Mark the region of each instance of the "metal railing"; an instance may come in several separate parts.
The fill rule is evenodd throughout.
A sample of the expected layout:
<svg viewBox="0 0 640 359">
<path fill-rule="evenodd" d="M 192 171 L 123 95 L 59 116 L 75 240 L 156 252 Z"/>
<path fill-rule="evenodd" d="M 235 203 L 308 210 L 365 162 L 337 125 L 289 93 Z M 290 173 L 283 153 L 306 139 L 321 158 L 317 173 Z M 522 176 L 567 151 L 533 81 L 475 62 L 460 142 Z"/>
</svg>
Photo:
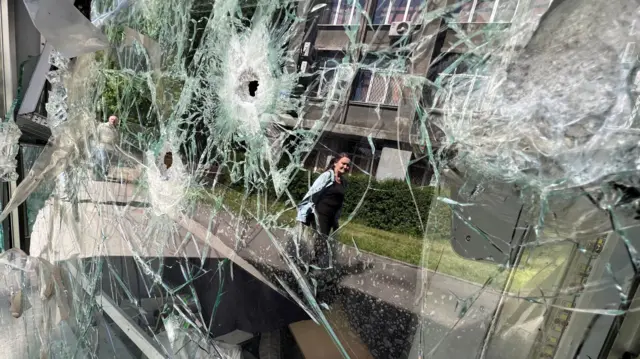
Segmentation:
<svg viewBox="0 0 640 359">
<path fill-rule="evenodd" d="M 357 78 L 357 85 L 353 95 L 352 100 L 376 104 L 399 105 L 402 98 L 402 77 L 403 73 L 398 71 L 380 70 L 372 69 L 370 70 L 361 70 Z"/>
</svg>

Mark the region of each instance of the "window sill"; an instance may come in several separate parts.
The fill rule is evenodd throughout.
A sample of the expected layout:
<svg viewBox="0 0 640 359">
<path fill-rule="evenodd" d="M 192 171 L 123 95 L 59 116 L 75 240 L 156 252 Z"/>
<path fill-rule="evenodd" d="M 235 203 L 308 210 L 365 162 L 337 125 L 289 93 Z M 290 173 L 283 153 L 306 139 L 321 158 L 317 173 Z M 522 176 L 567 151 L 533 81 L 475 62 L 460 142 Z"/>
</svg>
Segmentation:
<svg viewBox="0 0 640 359">
<path fill-rule="evenodd" d="M 365 107 L 375 108 L 379 106 L 380 108 L 389 109 L 397 109 L 399 105 L 386 104 L 372 103 L 354 100 L 350 100 L 348 105 L 355 105 Z"/>
<path fill-rule="evenodd" d="M 353 24 L 349 25 L 345 24 L 319 24 L 317 25 L 318 29 L 329 30 L 343 30 L 346 28 L 356 28 L 360 26 L 359 24 Z"/>
<path fill-rule="evenodd" d="M 385 31 L 383 30 L 389 31 L 391 27 L 391 24 L 371 24 L 366 27 L 370 30 L 378 30 Z M 416 29 L 420 29 L 422 25 L 420 24 L 413 24 L 410 29 L 411 31 Z"/>
<path fill-rule="evenodd" d="M 465 30 L 476 30 L 486 26 L 493 26 L 497 28 L 494 30 L 500 31 L 504 30 L 510 27 L 513 24 L 510 22 L 453 22 Z"/>
</svg>

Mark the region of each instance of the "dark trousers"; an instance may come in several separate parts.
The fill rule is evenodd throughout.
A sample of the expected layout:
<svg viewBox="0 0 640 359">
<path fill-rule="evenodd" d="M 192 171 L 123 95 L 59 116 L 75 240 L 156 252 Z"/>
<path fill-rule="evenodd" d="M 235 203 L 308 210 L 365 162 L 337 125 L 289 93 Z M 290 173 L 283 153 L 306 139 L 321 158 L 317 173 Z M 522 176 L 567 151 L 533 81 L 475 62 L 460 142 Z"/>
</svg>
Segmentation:
<svg viewBox="0 0 640 359">
<path fill-rule="evenodd" d="M 336 227 L 335 218 L 321 214 L 318 214 L 317 218 L 314 216 L 310 216 L 310 225 L 316 232 L 313 246 L 315 255 L 313 262 L 319 267 L 324 269 L 325 268 L 331 267 L 333 254 L 332 247 L 332 241 L 329 236 L 332 230 L 338 229 Z"/>
</svg>

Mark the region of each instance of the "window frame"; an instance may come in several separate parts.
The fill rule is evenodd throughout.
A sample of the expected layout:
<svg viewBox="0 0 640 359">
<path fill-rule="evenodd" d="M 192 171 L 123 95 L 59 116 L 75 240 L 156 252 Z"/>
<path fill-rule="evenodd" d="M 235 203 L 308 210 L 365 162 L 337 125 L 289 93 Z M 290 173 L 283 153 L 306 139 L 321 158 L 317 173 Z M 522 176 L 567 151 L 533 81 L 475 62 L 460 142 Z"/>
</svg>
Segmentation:
<svg viewBox="0 0 640 359">
<path fill-rule="evenodd" d="M 348 26 L 357 25 L 360 21 L 360 15 L 356 10 L 357 6 L 356 5 L 360 2 L 360 6 L 364 8 L 363 0 L 353 0 L 353 3 L 350 8 L 342 7 L 344 3 L 348 5 L 348 0 L 333 0 L 330 5 L 327 9 L 329 13 L 328 17 L 329 23 L 321 22 L 317 25 L 337 25 Z M 349 16 L 347 21 L 343 18 L 343 22 L 337 22 L 340 15 L 345 15 L 348 10 Z M 327 17 L 323 17 L 321 21 L 325 21 Z"/>
<path fill-rule="evenodd" d="M 413 16 L 425 0 L 381 0 L 376 3 L 376 6 L 373 10 L 373 16 L 371 17 L 373 25 L 389 25 L 394 22 L 401 21 L 410 21 Z M 404 4 L 404 14 L 401 20 L 390 21 L 391 15 L 395 8 L 397 8 L 394 3 L 403 3 L 401 2 L 406 1 Z M 378 4 L 380 3 L 384 4 L 387 1 L 386 8 L 383 15 L 384 21 L 379 23 L 375 22 L 378 9 Z M 410 13 L 412 2 L 418 4 Z"/>
<path fill-rule="evenodd" d="M 324 56 L 320 56 L 315 60 L 314 65 L 316 69 L 316 73 L 318 74 L 317 81 L 313 86 L 314 86 L 310 94 L 310 97 L 319 99 L 324 98 L 333 98 L 337 79 L 341 76 L 336 76 L 336 71 L 340 71 L 342 67 L 342 61 L 344 57 L 344 53 L 330 51 Z M 336 64 L 328 68 L 327 64 Z M 330 78 L 326 78 L 328 74 L 332 74 Z"/>
</svg>

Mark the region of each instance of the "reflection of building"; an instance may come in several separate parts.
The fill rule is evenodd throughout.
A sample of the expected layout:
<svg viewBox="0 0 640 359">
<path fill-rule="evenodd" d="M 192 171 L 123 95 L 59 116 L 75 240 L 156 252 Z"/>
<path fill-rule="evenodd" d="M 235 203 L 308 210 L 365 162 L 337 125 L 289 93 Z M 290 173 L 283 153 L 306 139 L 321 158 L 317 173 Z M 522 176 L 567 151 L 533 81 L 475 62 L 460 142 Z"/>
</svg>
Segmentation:
<svg viewBox="0 0 640 359">
<path fill-rule="evenodd" d="M 313 32 L 315 40 L 315 56 L 311 60 L 310 71 L 316 74 L 308 87 L 310 99 L 307 106 L 303 126 L 311 128 L 318 120 L 331 122 L 320 144 L 307 160 L 306 167 L 318 169 L 323 167 L 331 153 L 343 152 L 352 153 L 356 165 L 351 171 L 364 171 L 378 174 L 378 168 L 386 168 L 385 173 L 395 173 L 396 178 L 403 178 L 410 159 L 416 159 L 411 153 L 411 147 L 416 105 L 414 101 L 422 96 L 419 90 L 414 93 L 404 82 L 410 74 L 433 79 L 457 58 L 456 54 L 467 50 L 466 46 L 455 45 L 461 36 L 452 28 L 477 29 L 478 24 L 495 23 L 510 24 L 519 6 L 526 6 L 532 16 L 540 16 L 549 5 L 550 0 L 471 0 L 455 8 L 456 1 L 448 1 L 446 5 L 452 8 L 450 15 L 437 18 L 425 25 L 418 25 L 422 7 L 426 5 L 429 11 L 438 10 L 434 3 L 421 0 L 327 0 L 327 5 L 316 15 L 317 25 Z M 406 52 L 398 56 L 398 34 L 393 29 L 403 22 L 408 23 L 413 43 L 420 39 L 425 45 L 421 54 L 414 54 L 410 63 Z M 409 166 L 409 174 L 414 184 L 427 185 L 431 174 L 428 163 L 423 160 Z M 359 49 L 354 52 L 349 46 L 353 43 L 368 44 L 368 54 Z M 353 84 L 344 84 L 338 80 L 348 78 L 354 74 Z M 376 149 L 372 155 L 368 138 L 370 134 Z M 437 66 L 430 66 L 437 57 L 444 57 Z M 360 63 L 357 73 L 353 74 L 352 63 Z M 333 115 L 327 116 L 329 106 L 336 106 Z M 337 103 L 342 94 L 347 103 Z M 432 98 L 425 98 L 427 103 L 432 103 Z M 428 92 L 427 97 L 432 97 L 434 93 Z M 391 163 L 380 159 L 388 158 Z M 401 158 L 406 163 L 398 163 Z M 296 122 L 289 118 L 292 125 Z M 446 21 L 454 22 L 451 26 Z"/>
</svg>

